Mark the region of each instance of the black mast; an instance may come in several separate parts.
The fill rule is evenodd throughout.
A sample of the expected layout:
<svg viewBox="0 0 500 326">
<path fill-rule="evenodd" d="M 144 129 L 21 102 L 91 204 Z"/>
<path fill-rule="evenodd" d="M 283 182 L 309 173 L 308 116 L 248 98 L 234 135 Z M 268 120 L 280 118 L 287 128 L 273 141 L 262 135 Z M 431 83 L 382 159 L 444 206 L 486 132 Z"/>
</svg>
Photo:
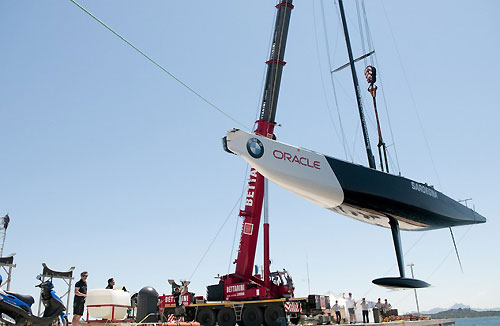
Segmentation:
<svg viewBox="0 0 500 326">
<path fill-rule="evenodd" d="M 376 169 L 375 161 L 372 152 L 364 114 L 363 109 L 362 103 L 361 94 L 355 68 L 354 62 L 348 30 L 344 12 L 343 1 L 339 0 L 339 5 L 343 27 L 347 48 L 349 58 L 349 62 L 351 69 L 352 77 L 355 90 L 358 107 L 360 118 L 364 139 L 367 154 L 368 158 L 369 168 Z"/>
</svg>

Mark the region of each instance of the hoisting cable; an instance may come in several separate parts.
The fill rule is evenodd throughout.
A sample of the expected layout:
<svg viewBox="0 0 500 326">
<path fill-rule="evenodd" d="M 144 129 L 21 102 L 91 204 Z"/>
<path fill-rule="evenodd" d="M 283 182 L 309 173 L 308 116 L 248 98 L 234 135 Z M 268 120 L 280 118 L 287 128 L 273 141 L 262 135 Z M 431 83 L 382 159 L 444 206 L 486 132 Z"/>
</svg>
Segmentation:
<svg viewBox="0 0 500 326">
<path fill-rule="evenodd" d="M 241 202 L 241 195 L 240 195 L 234 205 L 230 212 L 227 216 L 226 218 L 219 229 L 216 233 L 209 245 L 206 249 L 196 266 L 193 271 L 189 279 L 190 280 L 192 279 L 202 262 L 213 245 L 224 227 L 228 221 L 231 216 L 232 216 L 234 211 L 236 207 L 238 207 Z"/>
<path fill-rule="evenodd" d="M 170 72 L 130 42 L 107 25 L 102 21 L 90 12 L 75 1 L 73 0 L 68 0 L 79 8 L 112 33 L 148 60 L 188 90 L 210 106 L 226 117 L 242 127 L 247 130 L 250 130 L 250 128 L 233 117 L 211 102 L 206 98 L 192 88 Z"/>
</svg>

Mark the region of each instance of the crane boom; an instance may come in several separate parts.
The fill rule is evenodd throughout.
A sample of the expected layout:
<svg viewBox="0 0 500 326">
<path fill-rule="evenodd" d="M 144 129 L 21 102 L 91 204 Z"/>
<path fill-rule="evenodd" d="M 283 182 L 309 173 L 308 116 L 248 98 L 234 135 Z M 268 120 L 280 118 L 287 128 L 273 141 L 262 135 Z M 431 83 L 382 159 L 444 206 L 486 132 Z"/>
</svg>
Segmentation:
<svg viewBox="0 0 500 326">
<path fill-rule="evenodd" d="M 249 292 L 241 291 L 241 300 L 254 296 L 261 298 L 273 298 L 282 296 L 286 294 L 293 296 L 293 286 L 279 287 L 270 282 L 271 275 L 270 271 L 269 246 L 269 225 L 264 222 L 264 275 L 257 277 L 252 275 L 261 217 L 265 188 L 265 178 L 252 167 L 250 174 L 244 209 L 240 210 L 240 216 L 244 218 L 241 234 L 238 255 L 235 261 L 236 266 L 234 274 L 226 275 L 220 278 L 226 283 L 225 287 L 232 285 L 244 283 L 249 281 L 259 285 L 263 291 L 255 291 L 252 286 Z M 276 5 L 277 10 L 275 26 L 269 60 L 265 62 L 268 66 L 266 74 L 266 79 L 259 118 L 256 122 L 255 134 L 270 138 L 275 139 L 274 133 L 276 111 L 283 68 L 286 63 L 284 57 L 291 12 L 293 8 L 292 0 L 284 0 Z M 247 144 L 248 151 L 257 157 L 262 154 L 263 147 L 259 146 L 259 141 Z M 287 273 L 287 282 L 291 280 Z"/>
</svg>

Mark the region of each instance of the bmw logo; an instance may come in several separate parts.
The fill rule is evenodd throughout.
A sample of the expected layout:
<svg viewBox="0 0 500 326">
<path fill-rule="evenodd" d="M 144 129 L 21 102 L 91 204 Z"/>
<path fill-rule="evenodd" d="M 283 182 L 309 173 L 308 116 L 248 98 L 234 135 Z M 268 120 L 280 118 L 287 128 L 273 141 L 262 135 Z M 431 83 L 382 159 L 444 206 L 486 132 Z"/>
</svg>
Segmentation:
<svg viewBox="0 0 500 326">
<path fill-rule="evenodd" d="M 264 147 L 262 143 L 259 139 L 256 138 L 252 138 L 248 140 L 247 144 L 247 148 L 248 152 L 252 157 L 257 159 L 263 156 L 264 152 Z"/>
</svg>

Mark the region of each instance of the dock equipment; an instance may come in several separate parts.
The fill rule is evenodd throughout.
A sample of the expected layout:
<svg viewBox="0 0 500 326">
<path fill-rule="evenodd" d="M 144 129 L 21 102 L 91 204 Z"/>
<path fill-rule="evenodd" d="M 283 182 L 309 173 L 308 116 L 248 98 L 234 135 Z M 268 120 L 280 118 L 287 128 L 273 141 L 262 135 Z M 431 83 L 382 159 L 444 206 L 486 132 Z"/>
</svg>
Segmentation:
<svg viewBox="0 0 500 326">
<path fill-rule="evenodd" d="M 73 278 L 73 272 L 76 267 L 70 267 L 67 271 L 63 272 L 59 271 L 55 271 L 47 267 L 46 263 L 42 263 L 43 269 L 41 275 L 41 280 L 43 283 L 46 279 L 50 279 L 57 278 L 62 279 L 68 286 L 67 291 L 59 298 L 63 299 L 66 295 L 66 311 L 68 311 L 70 298 L 71 286 Z M 42 299 L 40 294 L 38 309 L 38 316 L 42 316 L 43 312 L 41 309 L 41 305 Z"/>
<path fill-rule="evenodd" d="M 11 279 L 12 273 L 12 269 L 16 267 L 16 266 L 13 262 L 14 257 L 15 253 L 13 253 L 8 256 L 4 257 L 0 257 L 0 266 L 3 268 L 7 275 L 7 279 L 1 284 L 0 283 L 0 287 L 6 285 L 6 290 L 9 291 L 10 289 Z"/>
</svg>

